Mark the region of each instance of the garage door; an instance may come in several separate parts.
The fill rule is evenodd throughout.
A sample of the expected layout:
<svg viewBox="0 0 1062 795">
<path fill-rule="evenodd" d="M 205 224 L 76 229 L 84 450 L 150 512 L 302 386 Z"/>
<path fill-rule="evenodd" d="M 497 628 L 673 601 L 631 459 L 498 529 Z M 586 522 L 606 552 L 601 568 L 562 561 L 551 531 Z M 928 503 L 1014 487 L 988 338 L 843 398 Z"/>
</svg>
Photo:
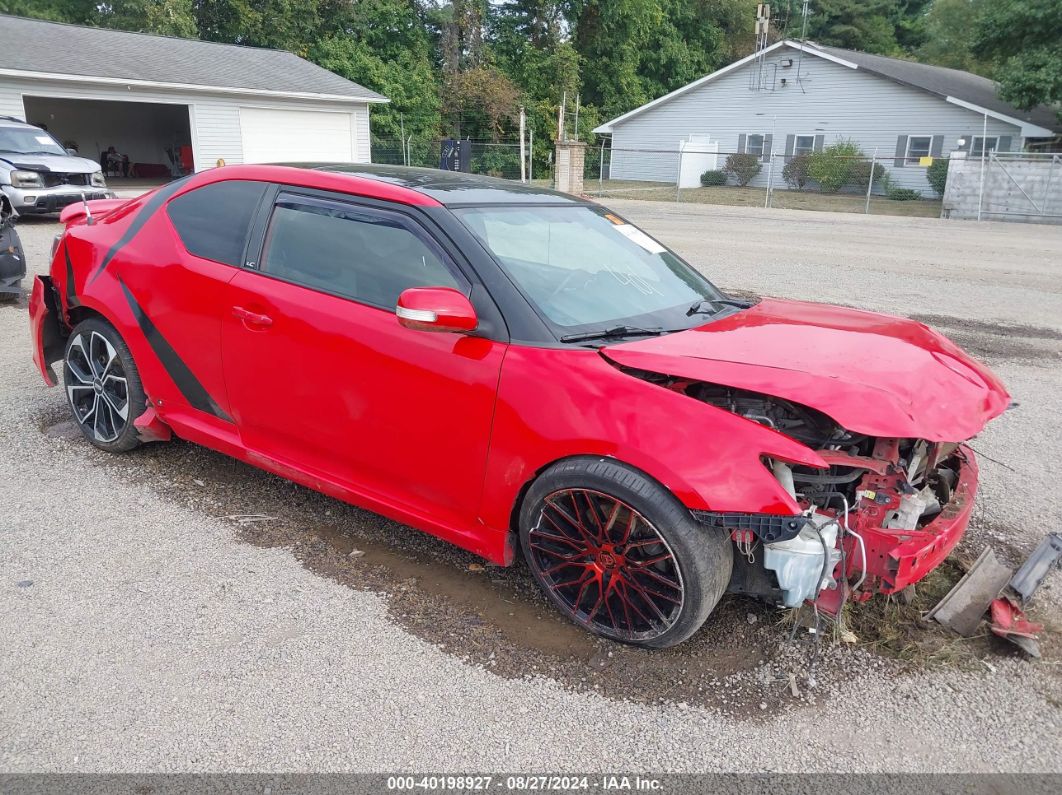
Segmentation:
<svg viewBox="0 0 1062 795">
<path fill-rule="evenodd" d="M 352 161 L 351 113 L 283 110 L 241 107 L 240 115 L 244 163 L 263 163 L 289 161 Z"/>
</svg>

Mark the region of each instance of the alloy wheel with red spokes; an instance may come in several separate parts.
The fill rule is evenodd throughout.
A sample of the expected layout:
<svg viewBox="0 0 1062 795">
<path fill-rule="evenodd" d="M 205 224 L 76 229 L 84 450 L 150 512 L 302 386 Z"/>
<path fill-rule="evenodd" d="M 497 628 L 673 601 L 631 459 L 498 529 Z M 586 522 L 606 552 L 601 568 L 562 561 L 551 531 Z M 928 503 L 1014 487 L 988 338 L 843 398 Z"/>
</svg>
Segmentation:
<svg viewBox="0 0 1062 795">
<path fill-rule="evenodd" d="M 549 493 L 543 500 L 534 525 L 528 533 L 528 562 L 550 597 L 573 620 L 602 635 L 621 641 L 643 643 L 666 634 L 680 618 L 686 594 L 681 570 L 670 545 L 649 520 L 626 502 L 600 491 L 583 488 L 566 488 Z"/>
</svg>

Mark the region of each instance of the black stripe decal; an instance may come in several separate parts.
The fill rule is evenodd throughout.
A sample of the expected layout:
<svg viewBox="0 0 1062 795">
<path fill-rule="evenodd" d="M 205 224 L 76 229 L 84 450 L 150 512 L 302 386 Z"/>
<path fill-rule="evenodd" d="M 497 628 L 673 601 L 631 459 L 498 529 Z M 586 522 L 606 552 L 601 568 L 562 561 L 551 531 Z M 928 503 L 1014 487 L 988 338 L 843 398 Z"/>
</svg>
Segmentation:
<svg viewBox="0 0 1062 795">
<path fill-rule="evenodd" d="M 218 405 L 146 314 L 124 282 L 119 277 L 118 282 L 144 335 L 171 378 L 190 405 L 199 410 L 213 415 L 227 422 L 234 422 Z"/>
<path fill-rule="evenodd" d="M 63 242 L 66 270 L 66 283 L 65 288 L 67 303 L 67 307 L 73 307 L 80 306 L 80 302 L 77 297 L 75 289 L 73 268 L 70 256 L 68 243 Z"/>
<path fill-rule="evenodd" d="M 107 252 L 100 264 L 86 282 L 86 288 L 104 271 L 119 251 L 133 239 L 161 205 L 171 197 L 187 181 L 188 176 L 170 183 L 157 190 L 136 215 L 121 237 Z"/>
</svg>

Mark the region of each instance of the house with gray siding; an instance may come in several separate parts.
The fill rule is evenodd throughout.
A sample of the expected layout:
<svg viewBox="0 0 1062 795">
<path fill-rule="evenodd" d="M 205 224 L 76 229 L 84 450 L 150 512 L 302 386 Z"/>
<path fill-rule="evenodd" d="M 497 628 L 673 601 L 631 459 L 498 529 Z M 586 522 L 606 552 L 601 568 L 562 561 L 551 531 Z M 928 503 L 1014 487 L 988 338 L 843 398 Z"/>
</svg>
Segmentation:
<svg viewBox="0 0 1062 795">
<path fill-rule="evenodd" d="M 998 99 L 994 82 L 966 72 L 786 39 L 596 127 L 594 132 L 611 138 L 610 179 L 675 182 L 680 168 L 680 145 L 688 152 L 681 156 L 721 168 L 728 153 L 753 153 L 762 159 L 763 169 L 750 185 L 765 185 L 772 168 L 774 185 L 781 186 L 779 171 L 793 155 L 812 153 L 835 141 L 851 139 L 888 169 L 893 184 L 930 193 L 923 158 L 945 156 L 957 150 L 979 158 L 982 151 L 1015 152 L 1062 132 L 1056 113 L 1046 106 L 1024 112 Z"/>
</svg>

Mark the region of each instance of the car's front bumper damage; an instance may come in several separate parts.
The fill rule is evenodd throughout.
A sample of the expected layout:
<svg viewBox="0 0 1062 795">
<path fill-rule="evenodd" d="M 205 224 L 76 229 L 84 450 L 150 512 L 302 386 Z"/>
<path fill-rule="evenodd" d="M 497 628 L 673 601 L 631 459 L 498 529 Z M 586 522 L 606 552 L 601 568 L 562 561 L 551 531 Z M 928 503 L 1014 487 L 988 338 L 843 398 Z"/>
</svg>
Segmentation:
<svg viewBox="0 0 1062 795">
<path fill-rule="evenodd" d="M 893 594 L 915 584 L 941 564 L 965 533 L 971 517 L 978 484 L 978 466 L 970 446 L 895 439 L 877 439 L 871 455 L 864 457 L 822 454 L 832 465 L 822 474 L 772 461 L 774 470 L 804 510 L 802 514 L 787 516 L 694 512 L 699 522 L 729 531 L 737 552 L 730 591 L 756 596 L 789 608 L 811 601 L 824 611 L 835 615 L 846 601 L 863 601 L 876 594 Z"/>
<path fill-rule="evenodd" d="M 887 526 L 890 520 L 894 520 L 905 498 L 911 498 L 911 486 L 902 471 L 864 477 L 858 501 L 850 513 L 848 529 L 842 533 L 846 565 L 843 577 L 838 577 L 837 587 L 824 589 L 815 601 L 824 611 L 836 613 L 845 600 L 866 600 L 876 593 L 887 594 L 897 593 L 917 583 L 942 563 L 962 538 L 970 522 L 978 486 L 978 468 L 975 454 L 968 445 L 959 445 L 940 468 L 949 473 L 949 481 L 940 487 L 947 489 L 947 500 L 926 507 L 933 513 L 920 515 L 913 528 Z"/>
</svg>

